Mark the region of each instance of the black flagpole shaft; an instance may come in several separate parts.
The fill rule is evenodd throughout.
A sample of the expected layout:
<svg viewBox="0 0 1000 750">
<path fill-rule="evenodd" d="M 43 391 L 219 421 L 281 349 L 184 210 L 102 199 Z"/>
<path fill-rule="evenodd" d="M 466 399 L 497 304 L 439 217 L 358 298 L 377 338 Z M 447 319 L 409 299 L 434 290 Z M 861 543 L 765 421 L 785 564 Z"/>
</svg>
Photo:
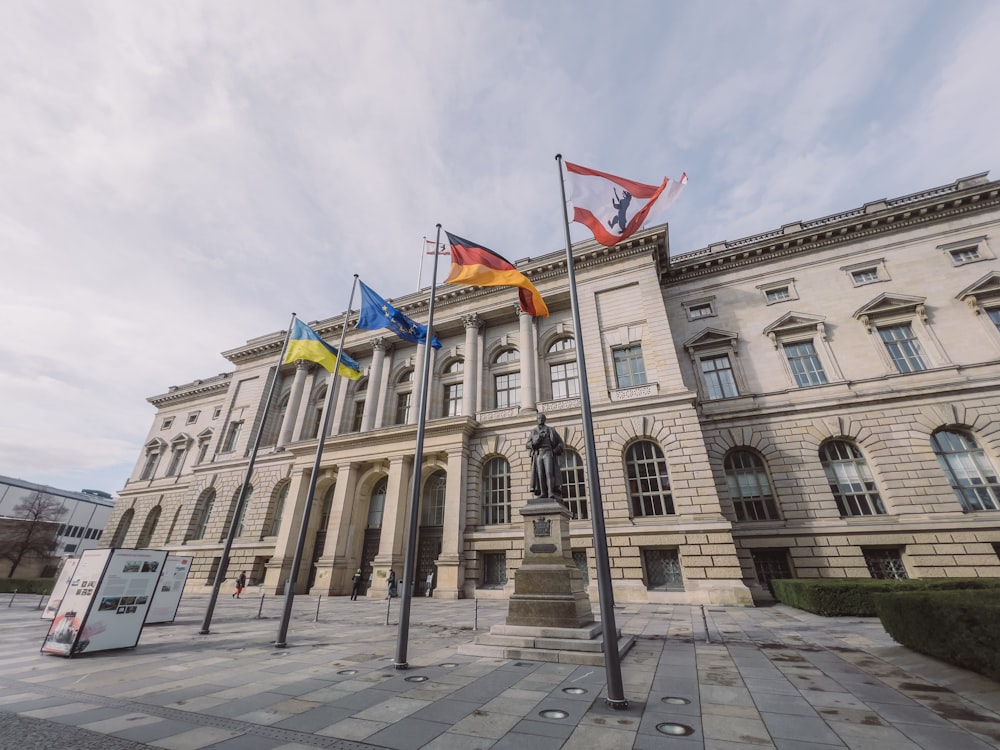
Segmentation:
<svg viewBox="0 0 1000 750">
<path fill-rule="evenodd" d="M 412 473 L 412 486 L 410 502 L 401 600 L 397 638 L 396 656 L 394 660 L 394 668 L 398 670 L 408 669 L 407 650 L 410 610 L 415 572 L 414 568 L 419 516 L 419 500 L 422 472 L 423 452 L 433 335 L 433 318 L 436 289 L 436 280 L 440 243 L 441 224 L 438 224 L 427 324 L 424 346 L 424 359 L 422 365 L 422 378 L 414 462 Z"/>
<path fill-rule="evenodd" d="M 204 619 L 199 634 L 205 635 L 211 633 L 210 628 L 220 588 L 227 572 L 231 548 L 234 540 L 237 527 L 242 516 L 244 506 L 263 432 L 265 428 L 280 368 L 283 361 L 296 316 L 293 312 L 286 336 L 265 402 L 263 417 L 260 421 L 251 452 L 244 481 L 240 493 L 217 569 Z"/>
<path fill-rule="evenodd" d="M 614 601 L 606 537 L 605 522 L 594 433 L 581 322 L 570 233 L 561 155 L 557 155 L 565 228 L 568 277 L 576 339 L 577 364 L 580 383 L 580 395 L 587 464 L 587 481 L 592 507 L 592 525 L 600 609 L 603 633 L 608 706 L 617 709 L 628 709 L 628 702 L 624 695 L 617 631 L 614 613 Z"/>
<path fill-rule="evenodd" d="M 348 307 L 343 322 L 341 339 L 324 409 L 322 424 L 320 429 L 314 463 L 309 483 L 305 505 L 303 511 L 291 570 L 285 584 L 284 606 L 277 637 L 274 643 L 275 648 L 287 648 L 287 634 L 294 598 L 294 591 L 303 553 L 313 501 L 321 463 L 324 445 L 332 412 L 334 395 L 338 379 L 349 320 L 358 278 L 355 273 Z"/>
</svg>

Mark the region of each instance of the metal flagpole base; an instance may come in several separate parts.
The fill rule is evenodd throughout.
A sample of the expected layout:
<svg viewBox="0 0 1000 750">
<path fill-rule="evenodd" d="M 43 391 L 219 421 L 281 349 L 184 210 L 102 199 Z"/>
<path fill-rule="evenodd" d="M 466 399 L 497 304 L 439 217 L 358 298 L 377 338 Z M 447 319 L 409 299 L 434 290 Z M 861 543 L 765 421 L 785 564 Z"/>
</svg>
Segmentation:
<svg viewBox="0 0 1000 750">
<path fill-rule="evenodd" d="M 393 661 L 393 668 L 396 670 L 404 670 L 408 669 L 408 663 L 406 662 L 398 663 Z"/>
<path fill-rule="evenodd" d="M 206 635 L 210 634 L 210 630 L 206 628 L 207 629 L 201 629 L 199 632 L 200 635 Z"/>
<path fill-rule="evenodd" d="M 275 648 L 287 648 L 288 645 L 287 642 L 276 642 L 273 644 Z"/>
<path fill-rule="evenodd" d="M 629 704 L 628 700 L 614 700 L 606 697 L 605 702 L 607 706 L 614 710 L 626 710 L 629 708 Z"/>
</svg>

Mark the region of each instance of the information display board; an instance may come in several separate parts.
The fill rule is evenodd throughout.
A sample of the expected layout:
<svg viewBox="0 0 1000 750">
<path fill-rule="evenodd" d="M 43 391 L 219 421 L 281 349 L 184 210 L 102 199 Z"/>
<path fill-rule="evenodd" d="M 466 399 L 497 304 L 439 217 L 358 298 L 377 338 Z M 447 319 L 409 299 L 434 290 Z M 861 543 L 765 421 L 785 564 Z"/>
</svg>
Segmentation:
<svg viewBox="0 0 1000 750">
<path fill-rule="evenodd" d="M 53 588 L 41 617 L 44 620 L 53 620 L 67 591 L 74 576 L 79 560 L 77 557 L 63 559 Z"/>
<path fill-rule="evenodd" d="M 84 652 L 133 647 L 137 644 L 167 553 L 159 550 L 97 549 L 82 552 L 77 568 L 41 648 L 42 652 L 71 656 Z"/>
<path fill-rule="evenodd" d="M 162 574 L 157 584 L 146 619 L 146 624 L 172 622 L 176 616 L 188 574 L 190 570 L 191 558 L 186 556 L 168 555 L 164 564 Z"/>
</svg>

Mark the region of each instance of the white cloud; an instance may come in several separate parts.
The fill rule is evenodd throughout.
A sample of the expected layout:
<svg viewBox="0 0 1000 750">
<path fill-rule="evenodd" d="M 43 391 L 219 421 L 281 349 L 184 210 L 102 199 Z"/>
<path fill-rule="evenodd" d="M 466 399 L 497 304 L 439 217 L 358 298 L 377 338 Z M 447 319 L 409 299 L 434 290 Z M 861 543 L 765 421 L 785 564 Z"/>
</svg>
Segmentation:
<svg viewBox="0 0 1000 750">
<path fill-rule="evenodd" d="M 178 2 L 0 5 L 0 391 L 7 402 L 0 472 L 53 484 L 118 489 L 137 458 L 153 412 L 144 399 L 173 385 L 232 369 L 218 353 L 285 325 L 292 309 L 311 320 L 339 313 L 354 271 L 389 298 L 415 289 L 421 240 L 438 222 L 513 259 L 556 251 L 563 245 L 555 155 L 648 182 L 687 170 L 692 180 L 670 215 L 674 252 L 849 208 L 895 190 L 909 192 L 996 165 L 997 147 L 989 127 L 999 106 L 990 53 L 998 12 L 993 6 L 898 3 L 671 3 L 631 0 L 609 13 L 606 3 L 567 3 Z M 885 96 L 902 90 L 921 93 L 910 100 Z"/>
</svg>

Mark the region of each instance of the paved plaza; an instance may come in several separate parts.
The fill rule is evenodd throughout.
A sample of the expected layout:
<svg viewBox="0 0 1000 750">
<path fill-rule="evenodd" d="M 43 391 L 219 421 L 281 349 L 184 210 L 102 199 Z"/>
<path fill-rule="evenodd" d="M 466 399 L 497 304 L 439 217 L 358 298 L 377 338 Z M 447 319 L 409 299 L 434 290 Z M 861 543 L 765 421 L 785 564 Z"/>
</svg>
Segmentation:
<svg viewBox="0 0 1000 750">
<path fill-rule="evenodd" d="M 604 705 L 604 668 L 459 655 L 458 648 L 506 617 L 506 601 L 415 599 L 412 604 L 406 670 L 394 670 L 399 601 L 296 597 L 285 649 L 274 649 L 283 599 L 249 591 L 239 600 L 220 595 L 210 635 L 198 635 L 209 598 L 186 596 L 174 624 L 146 626 L 136 649 L 99 652 L 70 659 L 38 652 L 49 623 L 40 620 L 39 596 L 0 597 L 0 747 L 15 750 L 164 748 L 170 750 L 430 749 L 435 750 L 589 750 L 615 748 L 698 750 L 867 748 L 969 750 L 1000 747 L 1000 684 L 899 647 L 873 618 L 823 618 L 780 605 L 758 609 L 667 605 L 616 606 L 617 625 L 637 640 L 621 664 L 629 710 L 616 712 Z"/>
</svg>

